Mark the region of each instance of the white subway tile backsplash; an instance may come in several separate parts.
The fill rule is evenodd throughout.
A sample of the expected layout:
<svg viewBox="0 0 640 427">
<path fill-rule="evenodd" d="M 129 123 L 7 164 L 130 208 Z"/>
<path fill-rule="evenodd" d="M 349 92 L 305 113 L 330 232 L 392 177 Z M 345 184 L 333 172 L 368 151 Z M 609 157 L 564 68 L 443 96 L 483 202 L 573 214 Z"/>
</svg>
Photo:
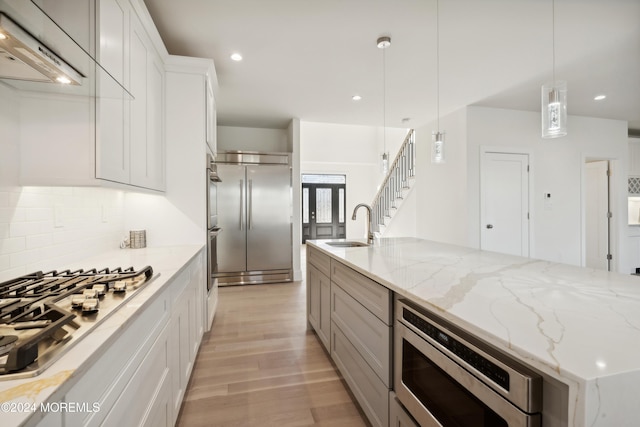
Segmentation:
<svg viewBox="0 0 640 427">
<path fill-rule="evenodd" d="M 12 268 L 23 266 L 30 264 L 38 263 L 42 259 L 40 251 L 37 249 L 33 249 L 31 250 L 26 250 L 10 254 L 10 263 Z"/>
<path fill-rule="evenodd" d="M 8 191 L 0 189 L 0 207 L 8 207 L 10 198 L 9 193 Z"/>
<path fill-rule="evenodd" d="M 19 237 L 17 238 L 8 238 L 0 240 L 0 254 L 10 254 L 22 251 L 26 249 L 26 237 Z"/>
<path fill-rule="evenodd" d="M 26 221 L 42 221 L 46 220 L 53 221 L 53 208 L 34 208 L 26 210 Z"/>
<path fill-rule="evenodd" d="M 33 249 L 40 248 L 52 245 L 53 241 L 53 236 L 50 232 L 46 234 L 43 234 L 31 236 L 26 236 L 26 249 Z"/>
<path fill-rule="evenodd" d="M 38 270 L 47 270 L 64 268 L 70 263 L 104 251 L 117 248 L 124 234 L 124 197 L 122 191 L 102 188 L 44 187 L 0 187 L 0 281 Z"/>
<path fill-rule="evenodd" d="M 40 224 L 37 222 L 13 222 L 9 224 L 9 237 L 21 237 L 38 234 L 41 232 Z"/>
</svg>

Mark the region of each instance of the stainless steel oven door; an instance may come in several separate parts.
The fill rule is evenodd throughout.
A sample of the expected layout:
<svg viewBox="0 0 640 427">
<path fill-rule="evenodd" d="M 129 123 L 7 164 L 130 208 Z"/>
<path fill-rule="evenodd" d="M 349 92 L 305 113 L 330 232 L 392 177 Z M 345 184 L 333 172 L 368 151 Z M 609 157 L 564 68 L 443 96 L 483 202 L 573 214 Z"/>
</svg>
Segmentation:
<svg viewBox="0 0 640 427">
<path fill-rule="evenodd" d="M 494 427 L 498 426 L 519 427 L 537 427 L 541 425 L 540 414 L 527 414 L 512 404 L 399 321 L 395 321 L 394 353 L 395 358 L 394 373 L 394 387 L 398 398 L 422 427 L 447 427 L 451 426 L 468 427 Z"/>
<path fill-rule="evenodd" d="M 207 263 L 207 290 L 209 291 L 214 285 L 216 279 L 214 275 L 218 272 L 217 249 L 217 237 L 222 229 L 218 227 L 208 230 L 208 239 L 207 252 L 208 256 Z"/>
</svg>

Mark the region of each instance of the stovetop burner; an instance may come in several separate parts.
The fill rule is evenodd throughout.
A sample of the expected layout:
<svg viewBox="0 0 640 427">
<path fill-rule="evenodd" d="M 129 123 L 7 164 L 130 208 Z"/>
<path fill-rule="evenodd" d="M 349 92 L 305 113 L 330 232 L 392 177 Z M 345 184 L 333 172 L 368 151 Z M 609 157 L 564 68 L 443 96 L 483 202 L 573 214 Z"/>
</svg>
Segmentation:
<svg viewBox="0 0 640 427">
<path fill-rule="evenodd" d="M 136 290 L 153 277 L 153 269 L 148 266 L 136 271 L 132 266 L 128 268 L 52 271 L 45 273 L 40 271 L 0 283 L 0 380 L 37 375 L 56 360 L 86 333 L 94 328 L 134 295 Z"/>
</svg>

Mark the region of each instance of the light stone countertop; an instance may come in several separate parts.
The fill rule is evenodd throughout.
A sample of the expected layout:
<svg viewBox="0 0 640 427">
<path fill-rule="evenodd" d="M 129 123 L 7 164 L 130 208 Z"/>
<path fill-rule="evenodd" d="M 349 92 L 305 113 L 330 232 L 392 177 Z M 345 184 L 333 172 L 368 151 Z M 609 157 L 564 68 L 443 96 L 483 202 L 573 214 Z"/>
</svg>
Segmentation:
<svg viewBox="0 0 640 427">
<path fill-rule="evenodd" d="M 65 266 L 60 266 L 60 269 L 97 268 L 133 267 L 138 270 L 150 264 L 156 277 L 142 288 L 125 304 L 113 313 L 97 327 L 84 336 L 68 351 L 41 374 L 32 378 L 4 381 L 0 381 L 0 418 L 2 426 L 35 425 L 45 414 L 39 412 L 40 404 L 46 402 L 57 404 L 63 402 L 65 394 L 74 382 L 72 378 L 77 378 L 90 369 L 95 360 L 103 353 L 99 350 L 116 338 L 124 326 L 165 289 L 168 282 L 173 278 L 203 249 L 205 245 L 185 245 L 138 249 L 115 250 Z"/>
<path fill-rule="evenodd" d="M 545 374 L 569 386 L 569 426 L 635 426 L 640 418 L 640 277 L 607 272 L 439 243 L 413 238 L 382 238 L 369 247 L 338 248 L 321 241 L 306 242 L 399 294 L 436 313 Z"/>
</svg>

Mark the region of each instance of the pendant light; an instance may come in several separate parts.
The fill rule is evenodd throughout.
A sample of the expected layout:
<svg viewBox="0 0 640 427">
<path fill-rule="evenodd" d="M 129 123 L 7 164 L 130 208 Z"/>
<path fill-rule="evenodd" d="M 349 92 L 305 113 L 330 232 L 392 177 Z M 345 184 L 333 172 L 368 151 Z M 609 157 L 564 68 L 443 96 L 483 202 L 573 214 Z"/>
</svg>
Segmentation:
<svg viewBox="0 0 640 427">
<path fill-rule="evenodd" d="M 445 137 L 445 132 L 440 130 L 440 126 L 439 122 L 440 118 L 439 103 L 439 97 L 440 87 L 439 78 L 440 73 L 439 52 L 440 47 L 439 38 L 439 0 L 436 0 L 436 76 L 436 93 L 437 115 L 437 130 L 432 133 L 431 163 L 440 164 L 445 162 L 445 153 L 444 149 Z"/>
<path fill-rule="evenodd" d="M 377 39 L 376 44 L 378 48 L 382 50 L 383 66 L 383 138 L 383 152 L 381 158 L 381 171 L 383 175 L 387 175 L 389 168 L 389 154 L 386 149 L 386 57 L 385 53 L 386 49 L 390 46 L 391 42 L 391 38 L 387 36 L 382 36 Z"/>
<path fill-rule="evenodd" d="M 542 138 L 555 138 L 562 137 L 567 135 L 567 86 L 565 81 L 556 81 L 555 76 L 555 0 L 551 0 L 552 6 L 552 68 L 553 82 L 542 86 L 541 101 L 542 131 Z"/>
</svg>

